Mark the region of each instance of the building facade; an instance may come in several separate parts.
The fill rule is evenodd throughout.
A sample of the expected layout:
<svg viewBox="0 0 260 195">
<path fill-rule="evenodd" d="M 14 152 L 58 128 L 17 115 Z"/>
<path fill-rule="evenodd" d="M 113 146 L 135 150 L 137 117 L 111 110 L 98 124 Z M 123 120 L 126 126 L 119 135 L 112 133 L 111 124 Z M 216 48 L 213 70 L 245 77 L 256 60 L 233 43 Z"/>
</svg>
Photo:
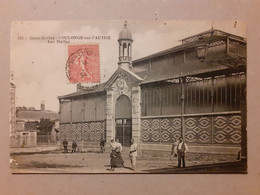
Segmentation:
<svg viewBox="0 0 260 195">
<path fill-rule="evenodd" d="M 133 41 L 131 33 L 125 25 L 119 36 L 119 60 L 117 69 L 108 81 L 92 88 L 88 88 L 78 85 L 76 92 L 58 97 L 60 104 L 60 135 L 61 141 L 65 139 L 70 141 L 75 140 L 83 147 L 88 143 L 97 143 L 103 136 L 108 142 L 112 139 L 118 138 L 124 146 L 129 146 L 131 137 L 135 139 L 141 151 L 150 150 L 170 150 L 172 144 L 182 136 L 190 147 L 190 151 L 223 153 L 228 152 L 236 152 L 242 149 L 242 153 L 246 153 L 246 39 L 238 36 L 214 29 L 183 39 L 181 45 L 132 61 L 132 47 Z"/>
</svg>

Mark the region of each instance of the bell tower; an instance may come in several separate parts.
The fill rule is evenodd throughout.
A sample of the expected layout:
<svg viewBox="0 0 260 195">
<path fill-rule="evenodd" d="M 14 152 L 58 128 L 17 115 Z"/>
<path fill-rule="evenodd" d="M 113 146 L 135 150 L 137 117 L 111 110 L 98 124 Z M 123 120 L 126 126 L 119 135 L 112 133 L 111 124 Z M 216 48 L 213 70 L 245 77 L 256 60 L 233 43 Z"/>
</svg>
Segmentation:
<svg viewBox="0 0 260 195">
<path fill-rule="evenodd" d="M 119 43 L 119 59 L 118 66 L 121 67 L 125 68 L 129 70 L 131 69 L 132 59 L 132 45 L 133 41 L 131 32 L 128 30 L 127 26 L 127 22 L 125 21 L 124 27 L 121 31 L 119 35 L 118 41 Z"/>
</svg>

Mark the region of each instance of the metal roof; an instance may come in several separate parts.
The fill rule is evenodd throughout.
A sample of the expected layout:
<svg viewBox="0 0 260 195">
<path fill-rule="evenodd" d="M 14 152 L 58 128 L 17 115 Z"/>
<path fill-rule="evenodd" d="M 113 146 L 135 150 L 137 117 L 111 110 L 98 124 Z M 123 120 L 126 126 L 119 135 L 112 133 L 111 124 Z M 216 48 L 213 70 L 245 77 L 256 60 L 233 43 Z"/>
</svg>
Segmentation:
<svg viewBox="0 0 260 195">
<path fill-rule="evenodd" d="M 58 96 L 58 99 L 63 99 L 75 97 L 84 95 L 96 93 L 100 92 L 104 92 L 105 90 L 104 86 L 105 84 L 106 83 L 102 83 L 97 86 L 92 88 L 81 90 L 68 94 L 62 96 Z"/>
<path fill-rule="evenodd" d="M 225 37 L 228 36 L 228 37 L 238 39 L 242 41 L 245 41 L 245 38 L 243 37 L 232 34 L 216 29 L 210 29 L 210 30 L 199 33 L 185 38 L 180 40 L 182 43 L 193 42 L 191 41 L 196 41 L 202 38 L 214 36 L 216 35 Z"/>
<path fill-rule="evenodd" d="M 226 62 L 229 60 L 235 60 L 235 58 L 229 55 L 225 55 L 222 62 L 218 61 L 202 61 L 187 62 L 175 65 L 166 69 L 152 70 L 134 73 L 134 75 L 141 77 L 140 84 L 144 84 L 149 83 L 166 80 L 187 76 L 197 75 L 204 76 L 212 76 L 214 71 L 216 75 L 217 74 L 222 74 L 231 70 L 230 66 Z M 182 44 L 147 56 L 133 61 L 133 66 L 137 65 L 140 62 L 172 53 L 196 47 L 199 44 L 210 43 L 215 41 L 224 40 L 227 38 L 231 38 L 241 42 L 246 43 L 245 38 L 227 33 L 216 29 L 211 29 L 211 30 L 192 36 L 186 38 L 181 40 L 183 42 Z M 87 90 L 78 91 L 73 93 L 58 97 L 58 99 L 62 99 L 71 98 L 79 96 L 101 92 L 105 92 L 106 83 L 102 83 L 94 88 Z M 132 38 L 131 32 L 127 29 L 125 24 L 124 29 L 120 33 L 119 37 Z M 245 71 L 245 66 L 238 66 L 235 71 Z M 110 81 L 111 79 L 107 80 Z"/>
<path fill-rule="evenodd" d="M 143 61 L 158 57 L 172 53 L 195 47 L 200 44 L 203 44 L 212 42 L 220 40 L 226 39 L 227 37 L 235 39 L 238 41 L 240 41 L 246 43 L 245 38 L 234 35 L 218 30 L 209 30 L 211 31 L 206 31 L 197 35 L 192 36 L 181 40 L 181 41 L 197 36 L 207 33 L 212 33 L 212 35 L 208 37 L 206 36 L 201 39 L 199 39 L 189 42 L 185 42 L 177 46 L 172 47 L 168 49 L 155 53 L 141 58 L 134 60 L 133 61 L 133 66 L 142 61 Z"/>
</svg>

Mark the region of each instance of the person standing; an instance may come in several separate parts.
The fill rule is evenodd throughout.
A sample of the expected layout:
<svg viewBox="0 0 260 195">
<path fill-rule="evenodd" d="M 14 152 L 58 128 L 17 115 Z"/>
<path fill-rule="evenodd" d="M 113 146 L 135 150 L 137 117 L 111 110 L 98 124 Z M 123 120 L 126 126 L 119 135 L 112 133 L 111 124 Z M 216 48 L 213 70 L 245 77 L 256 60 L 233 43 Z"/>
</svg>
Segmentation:
<svg viewBox="0 0 260 195">
<path fill-rule="evenodd" d="M 66 147 L 68 147 L 68 143 L 66 139 L 63 141 L 64 152 L 67 153 L 68 152 L 68 148 Z"/>
<path fill-rule="evenodd" d="M 116 144 L 116 150 L 118 157 L 120 160 L 118 160 L 124 164 L 124 161 L 121 154 L 122 148 L 122 146 L 120 142 L 119 143 L 119 139 L 116 139 L 115 146 Z"/>
<path fill-rule="evenodd" d="M 76 152 L 77 148 L 77 143 L 74 141 L 73 140 L 72 147 L 72 153 L 75 152 Z"/>
<path fill-rule="evenodd" d="M 101 153 L 104 153 L 105 149 L 105 142 L 106 142 L 103 137 L 102 137 L 100 141 L 100 145 Z"/>
<path fill-rule="evenodd" d="M 114 170 L 116 166 L 116 162 L 117 154 L 115 149 L 112 149 L 111 153 L 110 154 L 110 163 L 111 169 L 109 170 L 113 171 L 114 171 Z"/>
<path fill-rule="evenodd" d="M 137 145 L 134 141 L 134 139 L 131 139 L 130 153 L 129 155 L 131 162 L 132 170 L 135 170 L 136 163 L 137 151 Z"/>
<path fill-rule="evenodd" d="M 184 168 L 185 166 L 185 154 L 188 150 L 188 146 L 187 145 L 184 141 L 182 137 L 179 139 L 179 142 L 177 146 L 178 163 L 178 167 L 181 167 L 181 160 Z"/>
<path fill-rule="evenodd" d="M 116 147 L 118 147 L 121 154 L 122 149 L 122 146 L 120 142 L 119 143 L 119 139 L 116 139 L 116 143 L 115 141 L 116 145 Z"/>
<path fill-rule="evenodd" d="M 114 140 L 115 139 L 111 139 L 110 147 L 111 151 L 116 149 L 116 144 Z"/>
</svg>

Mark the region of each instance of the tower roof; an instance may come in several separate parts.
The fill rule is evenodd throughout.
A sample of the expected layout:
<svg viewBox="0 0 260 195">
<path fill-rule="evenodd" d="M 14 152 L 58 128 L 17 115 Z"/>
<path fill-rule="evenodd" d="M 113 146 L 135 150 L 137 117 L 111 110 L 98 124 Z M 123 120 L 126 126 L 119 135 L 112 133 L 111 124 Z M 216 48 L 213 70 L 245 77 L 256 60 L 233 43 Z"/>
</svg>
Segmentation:
<svg viewBox="0 0 260 195">
<path fill-rule="evenodd" d="M 127 23 L 125 21 L 124 27 L 119 34 L 119 36 L 118 40 L 134 40 L 132 38 L 132 34 L 131 33 L 127 27 Z"/>
</svg>

